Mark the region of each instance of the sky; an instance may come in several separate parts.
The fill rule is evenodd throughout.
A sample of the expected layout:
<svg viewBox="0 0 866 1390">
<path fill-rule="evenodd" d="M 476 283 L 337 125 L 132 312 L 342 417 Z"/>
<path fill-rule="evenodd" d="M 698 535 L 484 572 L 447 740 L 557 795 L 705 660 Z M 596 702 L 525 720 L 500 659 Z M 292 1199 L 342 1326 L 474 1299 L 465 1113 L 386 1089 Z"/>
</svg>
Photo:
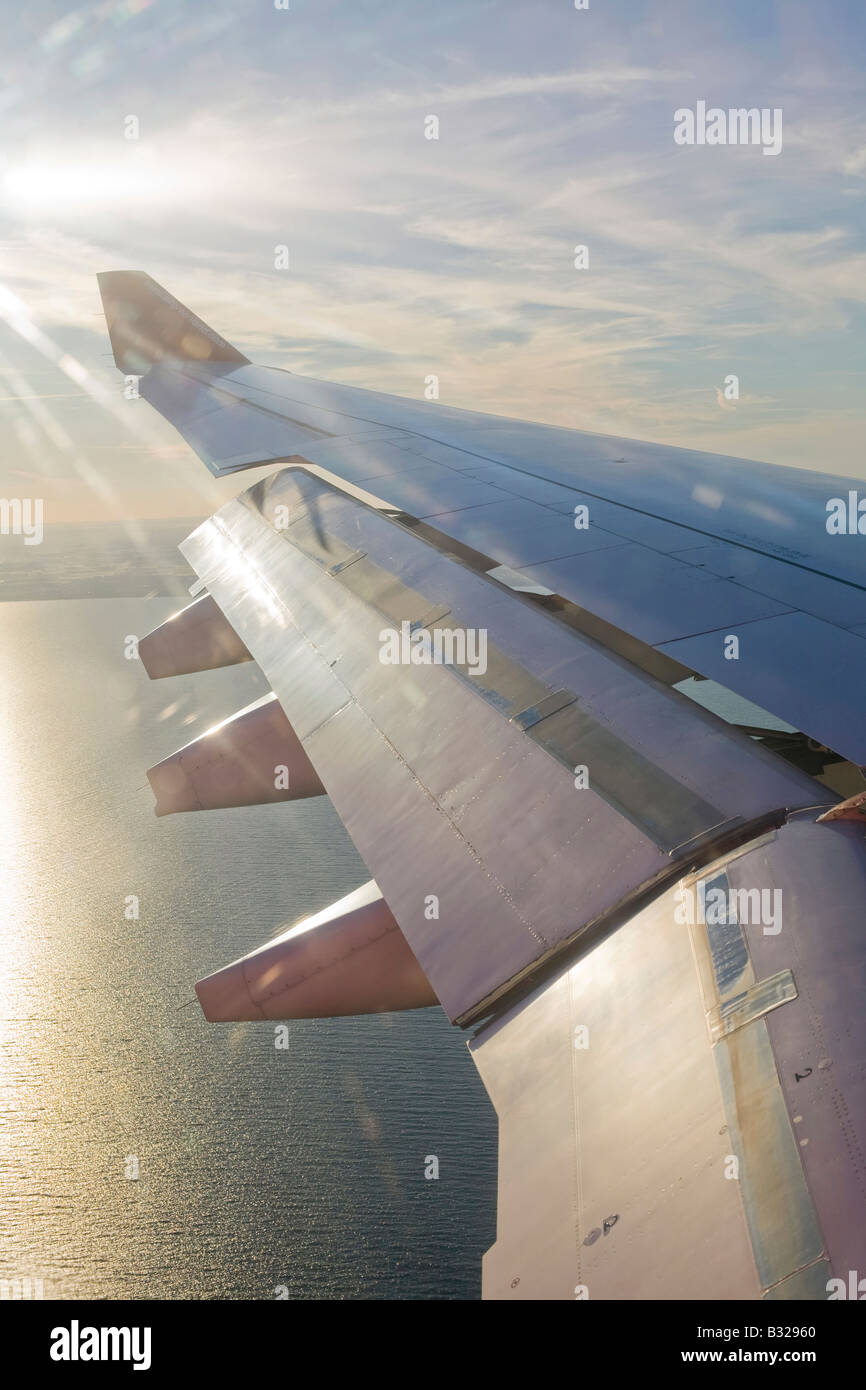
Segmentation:
<svg viewBox="0 0 866 1390">
<path fill-rule="evenodd" d="M 426 376 L 436 374 L 445 404 L 866 478 L 864 376 L 866 365 L 866 94 L 866 6 L 838 1 L 593 0 L 579 11 L 572 0 L 288 0 L 120 0 L 85 5 L 1 0 L 4 35 L 0 68 L 0 497 L 42 496 L 46 522 L 207 515 L 252 479 L 213 480 L 173 429 L 143 401 L 126 401 L 110 352 L 94 276 L 104 269 L 142 268 L 254 360 L 310 375 L 422 399 Z M 781 109 L 782 151 L 768 158 L 758 145 L 679 145 L 674 139 L 675 111 L 706 106 Z M 739 399 L 725 398 L 724 381 L 738 377 Z M 575 246 L 588 247 L 588 267 L 575 268 Z M 276 266 L 278 246 L 288 247 L 288 269 Z M 438 117 L 438 139 L 426 139 L 430 116 Z"/>
</svg>

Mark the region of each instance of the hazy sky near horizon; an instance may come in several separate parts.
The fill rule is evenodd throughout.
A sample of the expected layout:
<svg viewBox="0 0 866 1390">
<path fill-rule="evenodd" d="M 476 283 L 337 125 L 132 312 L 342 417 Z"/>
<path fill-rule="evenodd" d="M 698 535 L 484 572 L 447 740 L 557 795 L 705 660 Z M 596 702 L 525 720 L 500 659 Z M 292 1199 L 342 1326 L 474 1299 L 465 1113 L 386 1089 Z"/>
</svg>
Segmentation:
<svg viewBox="0 0 866 1390">
<path fill-rule="evenodd" d="M 47 521 L 206 514 L 252 479 L 213 480 L 176 433 L 142 401 L 126 402 L 111 356 L 94 275 L 102 269 L 143 268 L 252 358 L 306 374 L 421 398 L 426 375 L 437 373 L 446 404 L 864 477 L 866 334 L 866 96 L 866 9 L 853 1 L 592 0 L 584 12 L 572 0 L 292 1 L 287 11 L 266 0 L 109 0 L 80 6 L 35 0 L 22 9 L 4 0 L 0 103 L 0 496 L 44 496 Z M 771 158 L 758 147 L 680 146 L 673 141 L 674 111 L 701 102 L 720 107 L 782 108 L 783 151 Z M 729 373 L 739 376 L 740 400 L 725 402 L 720 389 Z M 575 245 L 589 246 L 589 269 L 574 269 Z M 277 245 L 289 246 L 290 269 L 274 268 Z M 425 117 L 439 116 L 439 140 L 425 139 Z M 139 139 L 126 139 L 127 117 L 137 117 Z"/>
</svg>

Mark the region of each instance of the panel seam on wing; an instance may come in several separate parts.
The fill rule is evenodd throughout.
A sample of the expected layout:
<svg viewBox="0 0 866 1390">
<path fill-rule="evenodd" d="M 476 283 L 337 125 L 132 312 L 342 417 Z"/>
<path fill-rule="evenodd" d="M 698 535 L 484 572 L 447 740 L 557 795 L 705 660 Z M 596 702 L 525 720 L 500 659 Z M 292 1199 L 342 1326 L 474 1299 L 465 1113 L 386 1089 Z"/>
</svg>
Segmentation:
<svg viewBox="0 0 866 1390">
<path fill-rule="evenodd" d="M 327 671 L 346 693 L 347 699 L 338 711 L 333 711 L 319 728 L 350 706 L 356 708 L 440 815 L 444 818 L 453 833 L 466 848 L 481 871 L 509 905 L 517 918 L 536 942 L 547 949 L 553 945 L 525 918 L 510 894 L 429 787 L 424 783 L 366 709 L 336 675 L 333 665 L 327 660 L 322 649 L 297 620 L 285 602 L 264 579 L 261 572 L 218 517 L 214 516 L 211 521 L 216 524 L 223 538 L 243 559 L 246 566 L 252 570 L 291 624 L 324 665 Z M 314 732 L 309 730 L 300 740 L 304 747 Z M 328 792 L 327 782 L 323 777 L 322 782 Z M 306 557 L 310 564 L 315 562 Z"/>
</svg>

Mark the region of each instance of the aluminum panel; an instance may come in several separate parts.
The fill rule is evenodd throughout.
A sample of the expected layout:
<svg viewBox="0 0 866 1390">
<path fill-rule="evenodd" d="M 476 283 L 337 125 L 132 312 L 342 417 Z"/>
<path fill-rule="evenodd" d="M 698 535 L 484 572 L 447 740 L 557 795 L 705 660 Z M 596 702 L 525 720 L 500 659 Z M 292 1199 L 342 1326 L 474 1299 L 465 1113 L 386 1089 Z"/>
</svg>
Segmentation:
<svg viewBox="0 0 866 1390">
<path fill-rule="evenodd" d="M 842 627 L 851 627 L 866 622 L 866 591 L 741 547 L 730 545 L 706 545 L 675 550 L 677 559 L 707 570 L 725 579 L 732 579 L 759 593 L 765 594 L 813 616 Z"/>
<path fill-rule="evenodd" d="M 317 432 L 284 422 L 272 416 L 254 414 L 251 407 L 238 404 L 205 413 L 179 427 L 184 437 L 194 450 L 219 468 L 230 470 L 248 465 L 250 459 L 260 462 L 290 457 L 300 452 L 311 442 L 321 437 Z"/>
<path fill-rule="evenodd" d="M 790 966 L 796 981 L 799 999 L 766 1015 L 766 1025 L 777 1062 L 779 1078 L 807 1178 L 818 1212 L 835 1275 L 862 1268 L 866 1227 L 866 1042 L 862 1001 L 866 992 L 866 950 L 862 906 L 866 891 L 866 855 L 862 827 L 850 822 L 814 823 L 813 814 L 802 813 L 782 831 L 727 867 L 732 888 L 742 890 L 757 882 L 781 893 L 780 931 L 766 932 L 760 923 L 749 922 L 743 927 L 757 975 L 764 979 Z"/>
<path fill-rule="evenodd" d="M 391 504 L 419 518 L 438 515 L 456 508 L 473 507 L 480 504 L 501 501 L 501 494 L 487 484 L 466 477 L 444 466 L 418 459 L 411 461 L 421 466 L 412 466 L 403 473 L 376 474 L 368 479 L 360 478 L 358 483 Z"/>
<path fill-rule="evenodd" d="M 377 480 L 382 490 L 387 491 L 387 480 L 391 474 L 404 473 L 423 467 L 427 460 L 399 445 L 396 441 L 413 436 L 403 436 L 395 432 L 392 440 L 388 438 L 367 442 L 352 442 L 343 438 L 321 442 L 314 442 L 304 450 L 304 457 L 351 483 L 359 483 L 362 479 Z M 370 481 L 364 485 L 373 493 L 381 490 Z"/>
<path fill-rule="evenodd" d="M 586 500 L 585 495 L 575 488 L 552 482 L 520 469 L 484 461 L 464 451 L 449 450 L 453 466 L 470 476 L 502 489 L 508 495 L 521 497 L 562 513 L 573 514 L 575 505 Z"/>
<path fill-rule="evenodd" d="M 556 592 L 652 645 L 671 642 L 676 638 L 712 631 L 787 611 L 785 605 L 695 569 L 678 560 L 634 544 L 626 543 L 613 548 L 524 567 L 527 574 Z M 683 656 L 678 657 L 684 664 L 707 673 Z"/>
<path fill-rule="evenodd" d="M 586 529 L 576 530 L 572 516 L 521 499 L 495 502 L 461 511 L 437 514 L 436 525 L 451 535 L 503 564 L 520 568 L 548 560 L 621 545 L 624 540 L 592 524 Z"/>
<path fill-rule="evenodd" d="M 500 1173 L 497 1242 L 484 1260 L 484 1296 L 495 1298 L 827 1299 L 827 1278 L 861 1268 L 866 1215 L 866 1031 L 861 1004 L 866 981 L 866 946 L 859 907 L 866 889 L 862 830 L 852 825 L 823 826 L 806 811 L 696 873 L 573 960 L 563 972 L 477 1032 L 469 1047 L 500 1118 Z M 706 915 L 695 906 L 712 887 L 738 895 Z M 755 905 L 773 894 L 772 922 Z"/>
<path fill-rule="evenodd" d="M 678 552 L 684 547 L 698 545 L 704 538 L 702 533 L 664 520 L 628 505 L 621 505 L 587 494 L 581 494 L 576 500 L 587 506 L 591 524 L 599 525 L 615 534 L 667 554 Z"/>
<path fill-rule="evenodd" d="M 866 688 L 866 646 L 859 637 L 803 613 L 787 613 L 741 627 L 732 624 L 729 630 L 739 635 L 740 659 L 726 661 L 719 633 L 700 634 L 680 641 L 662 641 L 661 649 L 770 711 L 784 711 L 784 717 L 796 728 L 857 763 L 866 765 L 866 719 L 854 715 L 851 693 Z"/>
<path fill-rule="evenodd" d="M 484 1259 L 484 1296 L 489 1299 L 757 1299 L 759 1288 L 737 1184 L 723 1180 L 730 1143 L 687 932 L 674 921 L 674 896 L 667 893 L 548 984 L 478 1034 L 468 1046 L 497 1111 L 500 1125 L 497 1241 Z"/>
</svg>

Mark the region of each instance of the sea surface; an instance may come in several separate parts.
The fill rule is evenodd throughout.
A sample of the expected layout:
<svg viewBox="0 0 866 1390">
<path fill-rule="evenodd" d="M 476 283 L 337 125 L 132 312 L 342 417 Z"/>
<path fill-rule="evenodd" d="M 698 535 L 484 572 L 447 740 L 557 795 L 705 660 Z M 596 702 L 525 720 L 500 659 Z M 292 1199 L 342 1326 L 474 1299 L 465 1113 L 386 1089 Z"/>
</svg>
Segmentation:
<svg viewBox="0 0 866 1390">
<path fill-rule="evenodd" d="M 171 681 L 151 682 L 125 648 L 177 608 L 185 580 L 182 565 L 157 597 L 24 598 L 0 604 L 0 1276 L 43 1280 L 45 1298 L 292 1299 L 462 1299 L 480 1296 L 481 1253 L 495 1240 L 496 1119 L 460 1033 L 439 1009 L 367 1018 L 289 1023 L 289 1048 L 276 1049 L 273 1023 L 208 1025 L 200 1014 L 192 982 L 265 941 L 278 926 L 317 911 L 370 878 L 328 800 L 156 818 L 144 770 L 169 752 L 267 690 L 253 664 Z M 7 594 L 26 593 L 25 576 L 8 572 Z M 425 1180 L 425 1166 L 436 1155 L 439 1180 Z M 64 592 L 49 573 L 38 592 Z M 117 592 L 106 572 L 96 592 Z M 125 574 L 125 593 L 144 590 Z M 82 570 L 81 592 L 94 592 Z"/>
</svg>

